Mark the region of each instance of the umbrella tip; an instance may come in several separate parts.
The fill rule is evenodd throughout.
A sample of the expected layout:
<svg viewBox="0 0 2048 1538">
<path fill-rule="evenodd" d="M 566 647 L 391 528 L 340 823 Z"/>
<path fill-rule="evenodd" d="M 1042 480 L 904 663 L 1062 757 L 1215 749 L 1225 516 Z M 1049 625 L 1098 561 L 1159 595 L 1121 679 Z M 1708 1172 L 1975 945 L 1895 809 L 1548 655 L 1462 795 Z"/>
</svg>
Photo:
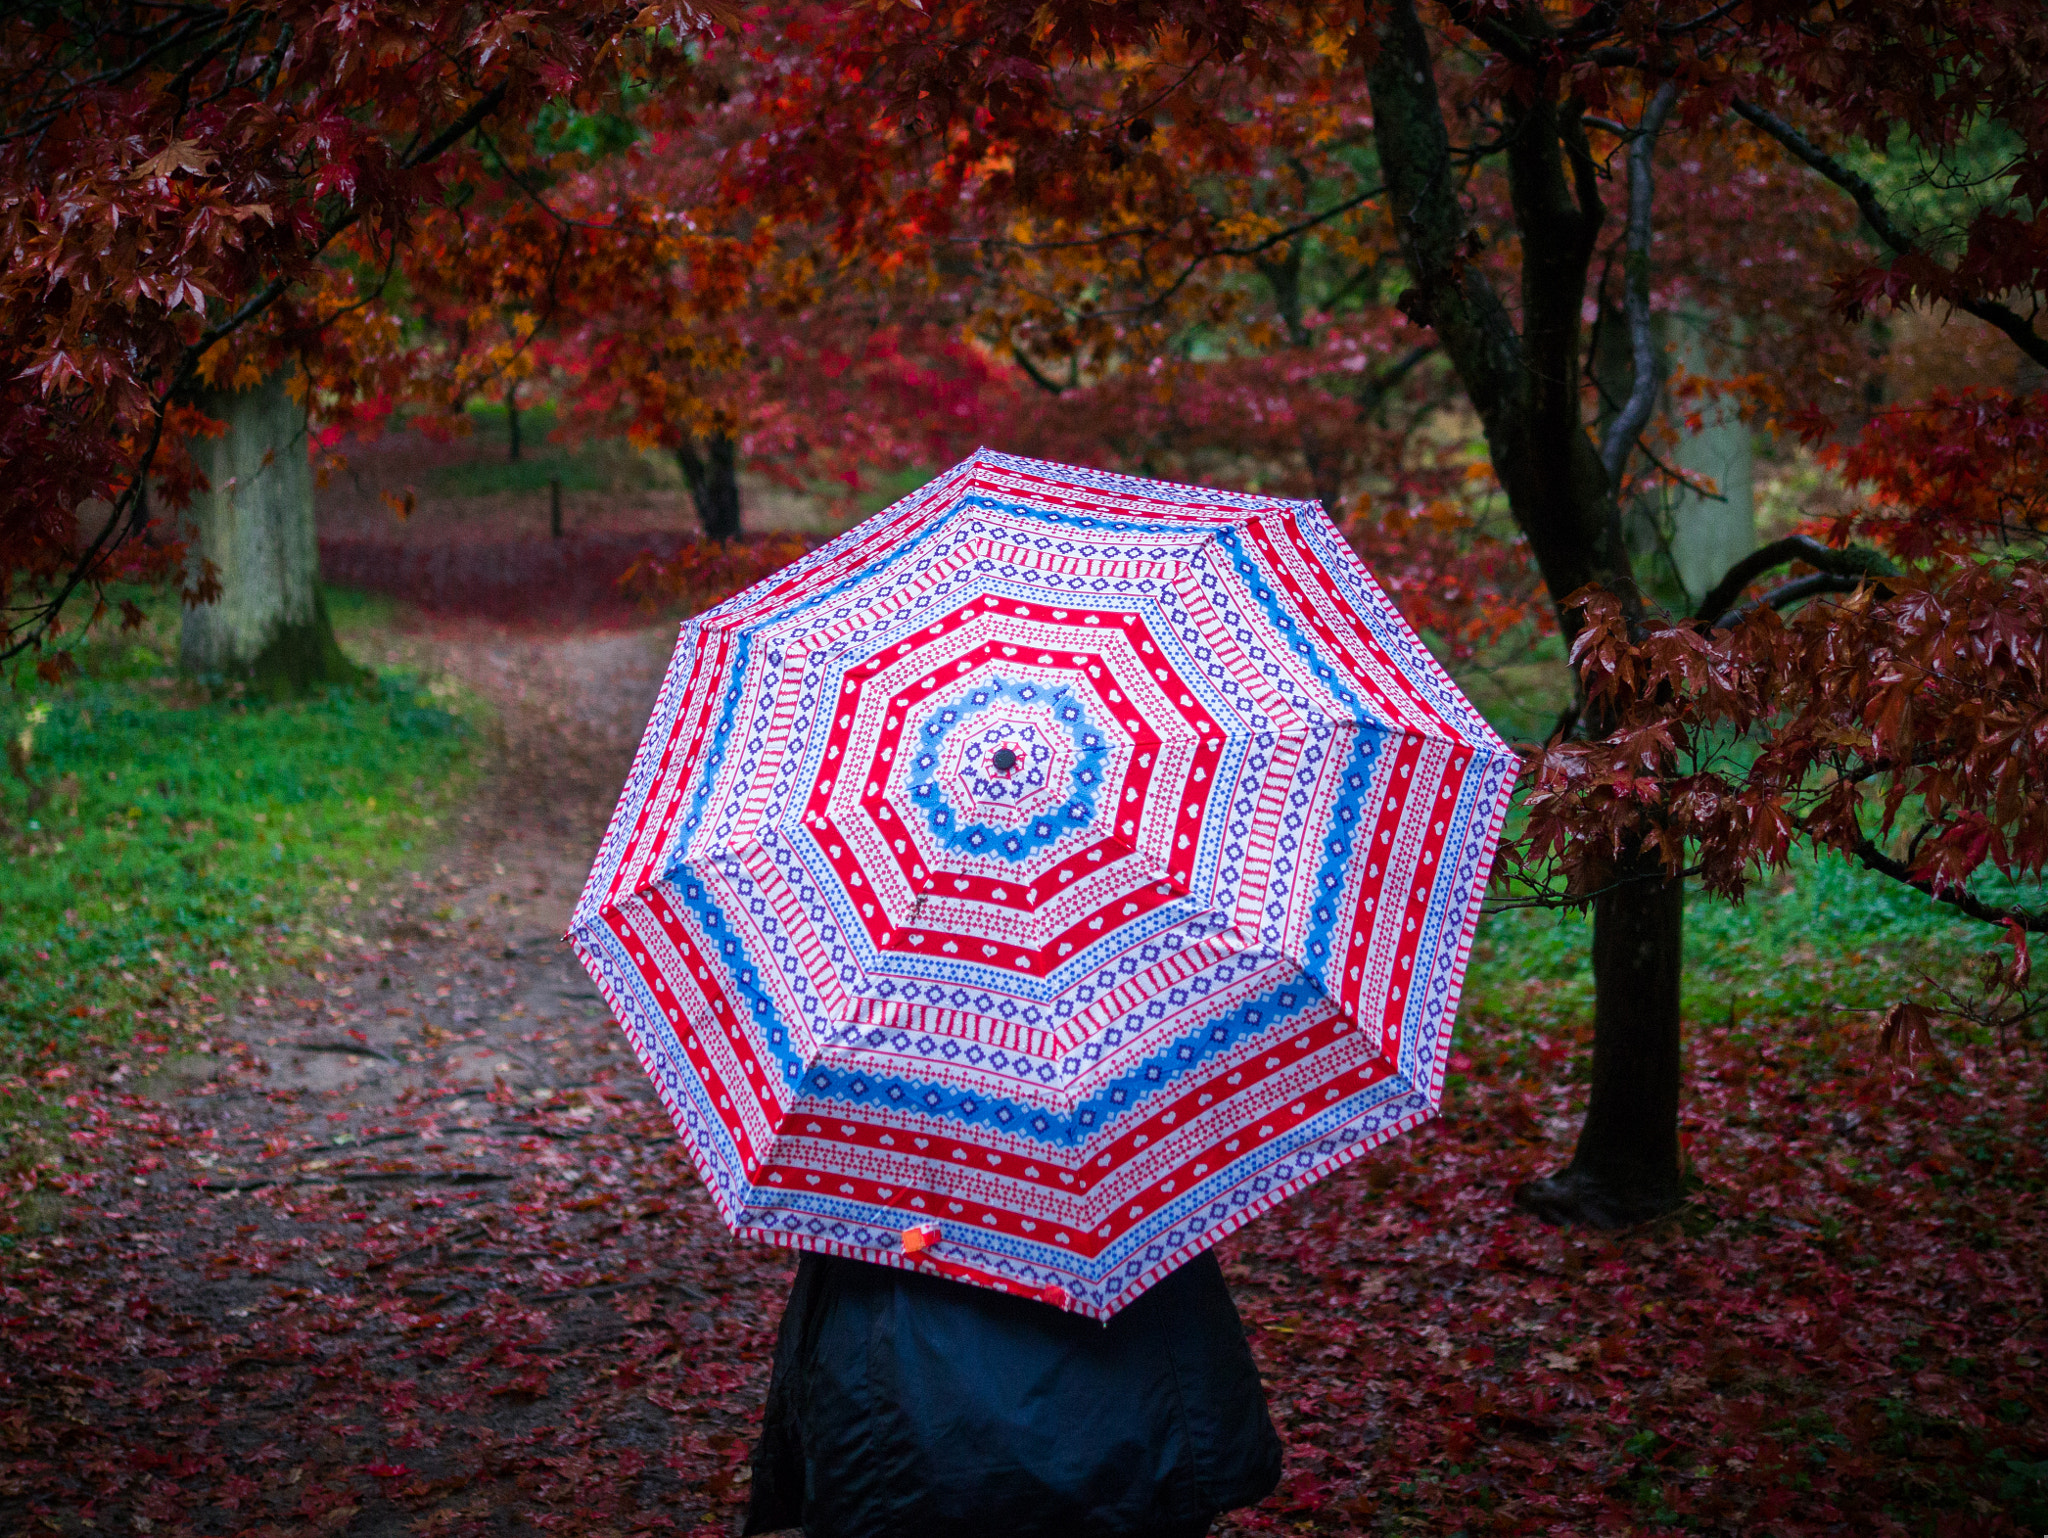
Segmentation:
<svg viewBox="0 0 2048 1538">
<path fill-rule="evenodd" d="M 907 1256 L 929 1250 L 939 1242 L 941 1236 L 940 1229 L 935 1225 L 917 1225 L 904 1230 L 901 1237 L 902 1253 Z"/>
</svg>

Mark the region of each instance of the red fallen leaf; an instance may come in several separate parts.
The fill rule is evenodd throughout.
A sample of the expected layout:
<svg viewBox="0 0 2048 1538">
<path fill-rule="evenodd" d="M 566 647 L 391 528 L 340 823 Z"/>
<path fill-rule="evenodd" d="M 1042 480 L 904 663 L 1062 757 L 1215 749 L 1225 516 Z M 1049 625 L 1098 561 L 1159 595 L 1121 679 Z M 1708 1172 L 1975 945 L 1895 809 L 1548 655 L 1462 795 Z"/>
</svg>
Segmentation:
<svg viewBox="0 0 2048 1538">
<path fill-rule="evenodd" d="M 374 1462 L 360 1465 L 360 1472 L 381 1479 L 393 1479 L 407 1476 L 411 1471 L 406 1465 Z"/>
</svg>

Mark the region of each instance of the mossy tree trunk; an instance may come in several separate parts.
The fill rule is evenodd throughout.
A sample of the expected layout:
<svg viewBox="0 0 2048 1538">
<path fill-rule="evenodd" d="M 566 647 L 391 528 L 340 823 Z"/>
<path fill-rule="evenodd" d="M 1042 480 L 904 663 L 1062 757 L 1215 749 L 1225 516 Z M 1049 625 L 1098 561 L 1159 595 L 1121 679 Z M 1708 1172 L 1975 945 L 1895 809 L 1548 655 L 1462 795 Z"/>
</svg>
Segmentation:
<svg viewBox="0 0 2048 1538">
<path fill-rule="evenodd" d="M 1712 498 L 1681 489 L 1674 493 L 1671 542 L 1673 563 L 1691 606 L 1696 606 L 1728 571 L 1756 548 L 1752 432 L 1733 397 L 1721 397 L 1674 408 L 1682 433 L 1671 451 L 1671 462 L 1692 476 L 1715 483 Z M 1667 321 L 1665 329 L 1675 337 L 1676 364 L 1691 373 L 1712 377 L 1718 370 L 1706 344 L 1709 327 L 1724 326 L 1732 342 L 1741 340 L 1740 318 L 1719 321 L 1697 306 L 1688 306 Z M 1696 433 L 1683 425 L 1693 411 L 1702 417 Z"/>
<path fill-rule="evenodd" d="M 180 641 L 180 663 L 190 673 L 247 682 L 266 695 L 296 695 L 324 685 L 358 683 L 364 671 L 349 661 L 337 644 L 319 587 L 312 475 L 306 452 L 306 412 L 291 397 L 283 371 L 247 390 L 205 394 L 195 404 L 229 428 L 223 437 L 194 444 L 194 452 L 211 488 L 195 497 L 187 519 L 192 574 L 210 561 L 221 587 L 217 600 L 186 609 Z"/>
</svg>

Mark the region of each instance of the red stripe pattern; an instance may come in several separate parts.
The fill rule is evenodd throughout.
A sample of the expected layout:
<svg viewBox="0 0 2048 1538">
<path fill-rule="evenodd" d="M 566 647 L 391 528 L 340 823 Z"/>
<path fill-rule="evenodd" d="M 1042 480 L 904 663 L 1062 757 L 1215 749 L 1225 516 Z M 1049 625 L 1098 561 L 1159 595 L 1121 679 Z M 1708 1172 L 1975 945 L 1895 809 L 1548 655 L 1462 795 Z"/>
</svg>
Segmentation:
<svg viewBox="0 0 2048 1538">
<path fill-rule="evenodd" d="M 1391 607 L 1319 508 L 1057 466 L 984 451 L 884 513 L 687 626 L 570 930 L 729 1224 L 748 1237 L 928 1270 L 1106 1318 L 1172 1269 L 1296 1189 L 1436 1111 L 1458 989 L 1516 763 Z"/>
</svg>

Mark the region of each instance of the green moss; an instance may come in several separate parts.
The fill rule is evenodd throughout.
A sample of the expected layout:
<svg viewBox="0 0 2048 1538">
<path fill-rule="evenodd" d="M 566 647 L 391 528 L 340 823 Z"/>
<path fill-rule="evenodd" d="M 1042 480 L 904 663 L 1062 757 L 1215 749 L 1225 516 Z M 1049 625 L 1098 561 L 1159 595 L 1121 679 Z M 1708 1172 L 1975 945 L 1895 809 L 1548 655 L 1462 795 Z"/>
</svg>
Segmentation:
<svg viewBox="0 0 2048 1538">
<path fill-rule="evenodd" d="M 138 1023 L 196 1016 L 202 993 L 323 942 L 309 924 L 346 892 L 423 858 L 470 779 L 474 733 L 452 688 L 389 672 L 364 685 L 271 704 L 249 690 L 206 691 L 177 676 L 170 661 L 172 616 L 160 615 L 140 636 L 101 636 L 82 653 L 86 675 L 54 690 L 25 679 L 0 699 L 0 731 L 31 735 L 26 777 L 0 784 L 0 852 L 8 872 L 0 898 L 0 1063 L 125 1037 Z"/>
<path fill-rule="evenodd" d="M 273 699 L 298 698 L 321 688 L 364 685 L 373 681 L 374 674 L 351 661 L 338 645 L 324 596 L 316 588 L 313 617 L 306 623 L 286 626 L 277 633 L 250 667 L 248 681 L 258 693 Z"/>
</svg>

